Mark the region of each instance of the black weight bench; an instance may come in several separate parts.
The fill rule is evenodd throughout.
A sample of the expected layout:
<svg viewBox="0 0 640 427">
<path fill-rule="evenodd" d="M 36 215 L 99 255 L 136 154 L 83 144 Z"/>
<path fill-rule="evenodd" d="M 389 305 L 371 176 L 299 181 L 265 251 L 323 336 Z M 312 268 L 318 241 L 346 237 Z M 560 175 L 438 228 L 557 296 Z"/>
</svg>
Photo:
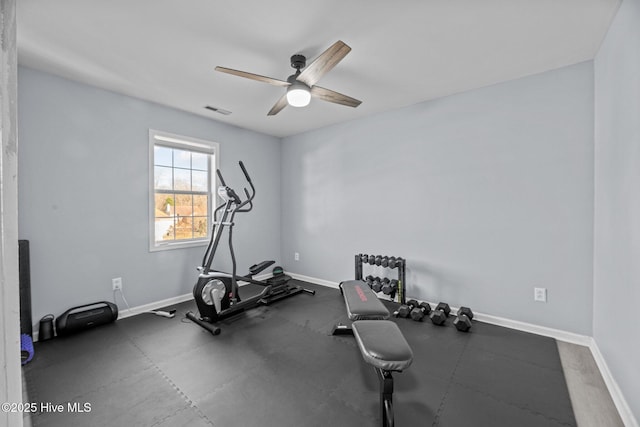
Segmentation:
<svg viewBox="0 0 640 427">
<path fill-rule="evenodd" d="M 413 359 L 413 353 L 398 326 L 394 322 L 387 320 L 390 316 L 388 309 L 384 306 L 365 282 L 358 280 L 353 280 L 340 283 L 340 289 L 344 297 L 349 319 L 353 321 L 350 328 L 345 325 L 337 325 L 333 330 L 333 335 L 353 334 L 363 357 L 365 361 L 374 367 L 380 379 L 380 397 L 382 427 L 394 427 L 393 401 L 393 372 L 400 372 L 409 367 Z"/>
<path fill-rule="evenodd" d="M 350 321 L 365 320 L 385 320 L 390 318 L 390 312 L 382 303 L 373 291 L 364 281 L 358 280 L 345 281 L 340 283 L 339 288 L 344 298 L 348 316 Z M 351 326 L 339 323 L 332 329 L 332 335 L 354 335 Z"/>
</svg>

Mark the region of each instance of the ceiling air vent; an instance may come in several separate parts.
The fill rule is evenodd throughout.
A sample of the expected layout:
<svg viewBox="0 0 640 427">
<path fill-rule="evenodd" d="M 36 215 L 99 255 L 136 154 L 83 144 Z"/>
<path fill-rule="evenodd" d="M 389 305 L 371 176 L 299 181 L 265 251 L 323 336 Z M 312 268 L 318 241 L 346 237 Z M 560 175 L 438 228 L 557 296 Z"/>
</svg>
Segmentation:
<svg viewBox="0 0 640 427">
<path fill-rule="evenodd" d="M 210 106 L 205 106 L 206 109 L 219 113 L 225 115 L 230 115 L 231 113 L 232 112 L 221 108 Z"/>
</svg>

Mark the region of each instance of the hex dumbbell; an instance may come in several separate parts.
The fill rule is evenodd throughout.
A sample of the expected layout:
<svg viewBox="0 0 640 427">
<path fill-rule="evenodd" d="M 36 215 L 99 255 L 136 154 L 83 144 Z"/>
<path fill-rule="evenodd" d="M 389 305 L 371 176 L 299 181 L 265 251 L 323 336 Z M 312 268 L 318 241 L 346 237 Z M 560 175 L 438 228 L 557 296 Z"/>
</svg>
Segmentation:
<svg viewBox="0 0 640 427">
<path fill-rule="evenodd" d="M 454 321 L 454 325 L 456 329 L 462 332 L 468 332 L 472 325 L 473 314 L 472 310 L 468 307 L 460 307 L 457 313 L 457 317 Z"/>
<path fill-rule="evenodd" d="M 374 292 L 380 292 L 382 287 L 382 279 L 379 277 L 375 277 L 373 280 L 372 287 L 371 287 Z"/>
<path fill-rule="evenodd" d="M 375 264 L 375 265 L 380 266 L 382 262 L 382 258 L 384 258 L 380 255 L 376 255 L 374 260 Z"/>
<path fill-rule="evenodd" d="M 411 313 L 410 314 L 411 318 L 415 321 L 422 321 L 424 317 L 429 315 L 430 314 L 432 310 L 430 305 L 426 302 L 421 302 L 416 308 L 412 309 Z"/>
<path fill-rule="evenodd" d="M 388 268 L 389 259 L 388 255 L 381 258 L 381 266 L 386 268 L 387 266 Z"/>
<path fill-rule="evenodd" d="M 366 254 L 361 254 L 360 257 L 360 261 L 363 263 L 367 263 L 368 261 L 368 255 Z"/>
<path fill-rule="evenodd" d="M 430 315 L 431 320 L 433 324 L 438 325 L 443 325 L 445 322 L 451 311 L 449 305 L 446 303 L 440 302 L 433 311 Z"/>
<path fill-rule="evenodd" d="M 369 287 L 371 288 L 373 285 L 374 280 L 374 276 L 370 275 L 369 275 L 367 276 L 366 276 L 365 280 Z"/>
<path fill-rule="evenodd" d="M 398 310 L 394 312 L 394 316 L 399 317 L 405 318 L 409 317 L 411 312 L 414 308 L 418 306 L 418 302 L 416 300 L 412 299 L 410 299 L 405 305 L 401 305 L 398 309 Z"/>
<path fill-rule="evenodd" d="M 374 265 L 375 261 L 375 255 L 369 255 L 367 260 L 370 265 Z"/>
<path fill-rule="evenodd" d="M 398 258 L 394 257 L 390 257 L 388 261 L 388 267 L 392 269 L 393 269 L 400 266 L 403 262 L 404 261 L 403 258 L 399 257 Z"/>
<path fill-rule="evenodd" d="M 399 281 L 395 279 L 390 280 L 385 278 L 384 280 L 383 278 L 383 284 L 381 289 L 382 291 L 385 295 L 389 295 L 396 291 L 398 289 L 398 285 Z"/>
</svg>

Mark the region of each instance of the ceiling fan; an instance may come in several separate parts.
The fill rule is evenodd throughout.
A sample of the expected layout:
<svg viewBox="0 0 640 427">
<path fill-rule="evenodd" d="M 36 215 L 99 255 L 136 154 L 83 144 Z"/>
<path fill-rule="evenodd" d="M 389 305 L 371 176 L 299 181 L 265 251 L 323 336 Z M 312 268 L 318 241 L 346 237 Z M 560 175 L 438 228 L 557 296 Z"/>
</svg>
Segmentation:
<svg viewBox="0 0 640 427">
<path fill-rule="evenodd" d="M 297 71 L 288 77 L 286 81 L 233 69 L 217 66 L 214 70 L 287 88 L 286 94 L 282 95 L 268 113 L 269 116 L 275 115 L 288 105 L 296 107 L 303 107 L 309 104 L 311 97 L 338 104 L 353 107 L 360 105 L 361 101 L 343 94 L 315 85 L 316 82 L 328 72 L 350 52 L 351 48 L 342 41 L 337 41 L 310 64 L 306 68 L 306 56 L 297 53 L 291 57 L 291 66 Z"/>
</svg>

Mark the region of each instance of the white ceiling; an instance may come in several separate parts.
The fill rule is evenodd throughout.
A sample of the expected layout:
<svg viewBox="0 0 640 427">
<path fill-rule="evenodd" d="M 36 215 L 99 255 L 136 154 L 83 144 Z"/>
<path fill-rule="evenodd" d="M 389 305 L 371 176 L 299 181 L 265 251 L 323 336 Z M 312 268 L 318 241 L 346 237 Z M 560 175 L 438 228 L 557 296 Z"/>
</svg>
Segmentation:
<svg viewBox="0 0 640 427">
<path fill-rule="evenodd" d="M 84 83 L 181 109 L 245 128 L 281 137 L 443 96 L 593 59 L 621 0 L 328 0 L 318 1 L 268 0 L 243 0 L 229 1 L 201 0 L 19 0 L 17 5 L 19 63 Z M 297 52 L 306 55 L 309 62 L 339 39 L 353 50 L 317 84 L 364 101 L 357 109 L 313 99 L 308 108 L 286 108 L 276 116 L 268 117 L 267 112 L 284 92 L 283 88 L 213 71 L 219 65 L 285 80 L 293 72 L 288 59 Z M 208 104 L 233 112 L 228 117 L 202 108 Z"/>
</svg>

